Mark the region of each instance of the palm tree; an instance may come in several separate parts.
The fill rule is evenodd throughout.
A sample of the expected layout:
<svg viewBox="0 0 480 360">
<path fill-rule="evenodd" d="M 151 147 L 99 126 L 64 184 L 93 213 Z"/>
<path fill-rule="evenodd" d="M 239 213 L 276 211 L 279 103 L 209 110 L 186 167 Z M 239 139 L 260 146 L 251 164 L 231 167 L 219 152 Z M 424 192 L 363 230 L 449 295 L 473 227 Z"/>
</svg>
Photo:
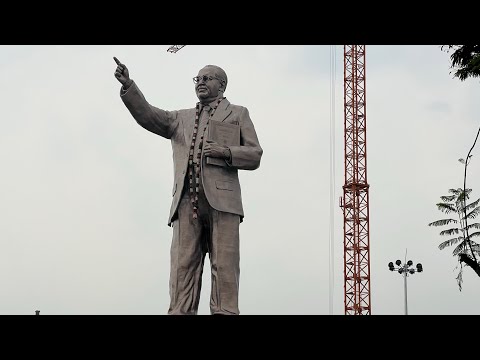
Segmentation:
<svg viewBox="0 0 480 360">
<path fill-rule="evenodd" d="M 450 195 L 440 197 L 442 202 L 436 204 L 437 208 L 445 214 L 457 214 L 457 219 L 453 218 L 443 219 L 432 222 L 427 225 L 432 226 L 446 226 L 455 223 L 454 227 L 439 232 L 441 236 L 448 236 L 452 238 L 442 242 L 439 246 L 440 251 L 449 246 L 454 246 L 453 255 L 459 258 L 460 264 L 464 263 L 472 268 L 480 278 L 480 264 L 477 259 L 480 255 L 480 245 L 471 239 L 480 236 L 480 231 L 470 232 L 473 230 L 480 229 L 480 223 L 476 223 L 468 224 L 468 220 L 475 219 L 480 213 L 480 198 L 470 204 L 466 204 L 470 196 L 472 189 L 465 189 L 459 188 L 457 189 L 449 189 Z M 462 286 L 462 273 L 463 267 L 461 267 L 457 279 L 460 290 Z"/>
</svg>

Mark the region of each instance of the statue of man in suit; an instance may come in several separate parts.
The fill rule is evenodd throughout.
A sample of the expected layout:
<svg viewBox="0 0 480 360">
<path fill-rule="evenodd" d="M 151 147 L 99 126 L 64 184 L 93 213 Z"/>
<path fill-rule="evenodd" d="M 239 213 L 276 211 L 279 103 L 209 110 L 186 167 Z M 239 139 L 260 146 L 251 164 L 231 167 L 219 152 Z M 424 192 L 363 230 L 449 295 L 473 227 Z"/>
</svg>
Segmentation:
<svg viewBox="0 0 480 360">
<path fill-rule="evenodd" d="M 238 173 L 238 169 L 253 170 L 258 169 L 263 152 L 247 108 L 231 104 L 224 96 L 228 81 L 226 73 L 219 66 L 209 65 L 203 67 L 193 79 L 198 102 L 194 108 L 172 111 L 166 111 L 149 104 L 135 82 L 130 78 L 128 68 L 114 57 L 117 66 L 114 75 L 121 84 L 120 97 L 138 124 L 147 130 L 171 140 L 173 152 L 174 176 L 173 196 L 168 223 L 173 229 L 169 290 L 170 296 L 169 314 L 197 314 L 199 302 L 205 256 L 208 252 L 211 265 L 211 287 L 210 308 L 211 314 L 239 315 L 238 301 L 240 268 L 239 263 L 239 226 L 244 217 Z"/>
</svg>

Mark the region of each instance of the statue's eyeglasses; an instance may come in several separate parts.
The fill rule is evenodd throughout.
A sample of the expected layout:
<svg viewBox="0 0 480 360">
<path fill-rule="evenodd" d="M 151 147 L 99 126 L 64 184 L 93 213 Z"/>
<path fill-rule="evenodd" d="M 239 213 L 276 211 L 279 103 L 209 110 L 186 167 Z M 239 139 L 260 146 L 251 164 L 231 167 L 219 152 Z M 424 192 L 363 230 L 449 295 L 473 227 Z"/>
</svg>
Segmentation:
<svg viewBox="0 0 480 360">
<path fill-rule="evenodd" d="M 205 82 L 210 81 L 214 79 L 216 79 L 223 83 L 223 80 L 219 78 L 205 75 L 201 76 L 195 76 L 193 79 L 194 84 L 198 84 L 202 79 Z"/>
</svg>

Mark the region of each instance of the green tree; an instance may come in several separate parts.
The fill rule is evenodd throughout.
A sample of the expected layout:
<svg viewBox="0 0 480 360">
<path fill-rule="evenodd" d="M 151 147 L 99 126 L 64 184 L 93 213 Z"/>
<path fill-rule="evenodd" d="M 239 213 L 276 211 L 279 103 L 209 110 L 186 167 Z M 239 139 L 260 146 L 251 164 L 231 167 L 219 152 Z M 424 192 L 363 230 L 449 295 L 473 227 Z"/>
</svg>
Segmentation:
<svg viewBox="0 0 480 360">
<path fill-rule="evenodd" d="M 442 50 L 445 48 L 447 52 L 452 52 L 450 56 L 451 62 L 451 67 L 454 72 L 454 76 L 463 81 L 471 77 L 480 77 L 480 45 L 443 45 Z M 478 245 L 474 246 L 471 241 L 471 236 L 468 231 L 472 228 L 468 224 L 469 217 L 467 213 L 468 207 L 466 203 L 469 193 L 466 188 L 467 178 L 467 168 L 471 159 L 473 150 L 480 134 L 480 128 L 479 126 L 474 142 L 469 151 L 465 159 L 459 159 L 460 162 L 464 164 L 464 180 L 462 193 L 458 194 L 459 198 L 457 200 L 463 201 L 461 208 L 464 210 L 462 215 L 464 223 L 464 237 L 465 245 L 468 245 L 472 256 L 470 258 L 467 253 L 458 253 L 460 264 L 464 263 L 470 266 L 480 277 L 480 271 L 479 264 L 475 255 L 478 251 Z M 463 268 L 462 265 L 457 279 L 461 291 L 462 277 L 462 272 Z"/>
<path fill-rule="evenodd" d="M 467 202 L 473 189 L 465 189 L 459 188 L 457 189 L 449 189 L 450 195 L 440 197 L 442 202 L 436 204 L 437 208 L 442 212 L 446 214 L 456 214 L 456 218 L 451 218 L 441 219 L 430 223 L 427 225 L 436 227 L 443 226 L 447 226 L 448 228 L 440 232 L 440 235 L 450 237 L 449 239 L 444 241 L 439 245 L 439 249 L 442 250 L 450 246 L 454 247 L 453 251 L 453 255 L 458 257 L 461 265 L 457 280 L 460 290 L 462 289 L 462 285 L 463 263 L 472 268 L 480 278 L 480 264 L 477 259 L 480 257 L 480 245 L 471 239 L 480 237 L 480 231 L 474 231 L 480 229 L 480 223 L 476 223 L 468 224 L 468 220 L 475 219 L 480 213 L 480 198 L 468 204 Z"/>
<path fill-rule="evenodd" d="M 450 53 L 451 52 L 450 58 L 451 60 L 451 67 L 454 72 L 454 77 L 456 77 L 463 81 L 471 77 L 480 77 L 480 45 L 444 45 L 440 48 Z"/>
</svg>

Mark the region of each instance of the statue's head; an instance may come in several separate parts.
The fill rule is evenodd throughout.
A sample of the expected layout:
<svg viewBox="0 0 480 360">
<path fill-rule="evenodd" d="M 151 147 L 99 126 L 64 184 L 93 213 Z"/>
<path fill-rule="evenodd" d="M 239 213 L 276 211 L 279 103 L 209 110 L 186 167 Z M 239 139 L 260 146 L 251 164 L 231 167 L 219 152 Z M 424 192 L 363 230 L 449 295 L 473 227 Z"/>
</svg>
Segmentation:
<svg viewBox="0 0 480 360">
<path fill-rule="evenodd" d="M 196 93 L 199 100 L 203 103 L 207 103 L 211 102 L 220 96 L 225 92 L 228 80 L 227 76 L 224 70 L 218 66 L 212 65 L 207 65 L 198 72 L 198 76 L 194 77 L 195 89 Z"/>
</svg>

